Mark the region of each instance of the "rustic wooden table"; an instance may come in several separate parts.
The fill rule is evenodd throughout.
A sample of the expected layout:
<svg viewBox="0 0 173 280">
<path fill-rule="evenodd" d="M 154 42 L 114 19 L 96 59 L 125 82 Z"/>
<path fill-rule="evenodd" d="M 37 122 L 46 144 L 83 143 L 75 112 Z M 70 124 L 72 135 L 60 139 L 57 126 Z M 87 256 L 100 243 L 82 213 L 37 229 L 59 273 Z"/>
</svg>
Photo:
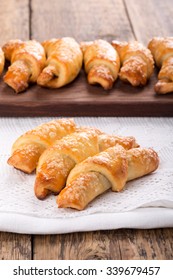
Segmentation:
<svg viewBox="0 0 173 280">
<path fill-rule="evenodd" d="M 41 41 L 53 37 L 72 36 L 79 40 L 91 40 L 97 38 L 102 38 L 110 41 L 115 38 L 121 40 L 137 39 L 145 44 L 154 36 L 171 36 L 173 28 L 173 11 L 172 0 L 147 0 L 143 1 L 131 0 L 90 0 L 86 1 L 76 0 L 51 0 L 47 1 L 37 0 L 0 0 L 0 20 L 1 24 L 0 39 L 0 45 L 13 38 L 17 38 L 24 39 L 33 38 Z M 79 259 L 173 259 L 173 229 L 160 229 L 142 230 L 126 229 L 107 231 L 103 231 L 57 235 L 24 235 L 9 233 L 0 233 L 0 259 Z"/>
</svg>

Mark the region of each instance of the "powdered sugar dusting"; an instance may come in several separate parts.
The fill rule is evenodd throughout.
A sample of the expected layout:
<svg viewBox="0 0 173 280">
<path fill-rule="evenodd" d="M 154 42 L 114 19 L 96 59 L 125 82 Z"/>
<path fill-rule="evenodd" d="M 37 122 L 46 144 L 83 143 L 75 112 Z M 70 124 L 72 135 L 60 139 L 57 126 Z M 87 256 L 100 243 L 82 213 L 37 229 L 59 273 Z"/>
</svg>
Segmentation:
<svg viewBox="0 0 173 280">
<path fill-rule="evenodd" d="M 127 183 L 125 188 L 122 192 L 116 193 L 110 190 L 93 200 L 86 209 L 82 211 L 78 211 L 70 209 L 58 209 L 55 196 L 49 196 L 45 201 L 40 201 L 35 197 L 33 188 L 35 179 L 35 174 L 27 175 L 9 166 L 6 162 L 10 154 L 12 144 L 15 140 L 20 135 L 38 125 L 45 122 L 51 121 L 53 119 L 44 117 L 46 118 L 0 118 L 0 125 L 1 134 L 0 143 L 0 212 L 18 213 L 24 215 L 50 219 L 55 218 L 64 219 L 64 223 L 68 222 L 68 218 L 73 218 L 83 216 L 93 215 L 96 213 L 112 213 L 127 212 L 142 207 L 154 207 L 156 206 L 173 208 L 173 119 L 171 118 L 81 118 L 74 118 L 77 125 L 86 126 L 93 126 L 107 133 L 125 136 L 129 135 L 133 135 L 141 146 L 146 148 L 151 147 L 159 154 L 160 162 L 159 168 L 152 174 Z"/>
</svg>

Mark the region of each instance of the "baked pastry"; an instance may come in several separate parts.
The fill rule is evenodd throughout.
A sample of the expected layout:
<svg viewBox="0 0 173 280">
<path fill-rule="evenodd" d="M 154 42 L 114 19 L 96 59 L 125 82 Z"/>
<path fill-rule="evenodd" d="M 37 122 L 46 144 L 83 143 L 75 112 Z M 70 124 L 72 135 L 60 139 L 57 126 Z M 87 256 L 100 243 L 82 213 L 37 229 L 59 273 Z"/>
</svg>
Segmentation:
<svg viewBox="0 0 173 280">
<path fill-rule="evenodd" d="M 154 63 L 152 55 L 150 51 L 150 50 L 145 47 L 140 43 L 136 41 L 132 42 L 121 42 L 113 40 L 112 43 L 113 46 L 117 51 L 120 57 L 121 65 L 119 76 L 122 81 L 128 82 L 133 86 L 142 86 L 146 85 L 148 79 L 149 79 L 153 72 L 154 67 Z"/>
<path fill-rule="evenodd" d="M 57 119 L 59 120 L 54 120 L 50 122 L 42 124 L 34 129 L 27 132 L 18 138 L 15 142 L 12 147 L 12 156 L 8 159 L 8 163 L 18 169 L 27 173 L 31 173 L 36 168 L 39 158 L 43 151 L 55 142 L 55 140 L 60 139 L 66 135 L 75 131 L 76 125 L 72 119 Z"/>
<path fill-rule="evenodd" d="M 109 43 L 104 40 L 99 39 L 94 41 L 88 42 L 82 42 L 81 44 L 81 48 L 83 52 L 84 58 L 84 64 L 85 70 L 88 76 L 87 75 L 88 83 L 91 84 L 99 84 L 106 90 L 111 89 L 116 79 L 117 79 L 120 66 L 120 60 L 118 54 L 114 48 Z"/>
<path fill-rule="evenodd" d="M 98 138 L 99 144 L 99 152 L 101 152 L 105 150 L 110 147 L 117 145 L 124 147 L 124 149 L 128 150 L 130 149 L 139 147 L 139 144 L 137 143 L 135 138 L 131 136 L 124 136 L 110 135 L 105 133 L 101 133 Z"/>
<path fill-rule="evenodd" d="M 78 43 L 72 38 L 68 37 L 64 37 L 64 38 L 45 41 L 42 44 L 45 50 L 47 57 L 46 66 L 42 72 L 37 79 L 37 83 L 41 86 L 52 88 L 59 88 L 71 82 L 76 78 L 79 73 L 82 66 L 83 56 Z"/>
<path fill-rule="evenodd" d="M 11 65 L 6 73 L 4 77 L 4 82 L 14 89 L 16 93 L 22 92 L 27 89 L 30 83 L 35 83 L 45 64 L 46 59 L 44 49 L 41 44 L 34 40 L 27 41 L 15 40 L 11 40 L 3 46 L 4 55 L 7 60 L 11 61 Z"/>
<path fill-rule="evenodd" d="M 87 130 L 89 131 L 79 132 L 73 133 L 56 142 L 56 143 L 47 149 L 42 155 L 39 160 L 36 172 L 36 179 L 34 188 L 36 197 L 40 199 L 44 199 L 50 192 L 59 193 L 64 186 L 68 175 L 70 171 L 75 165 L 76 163 L 80 162 L 89 156 L 95 154 L 99 152 L 97 137 L 97 133 L 92 130 L 91 131 Z"/>
<path fill-rule="evenodd" d="M 55 193 L 59 193 L 64 186 L 69 173 L 74 166 L 82 161 L 88 157 L 96 154 L 105 149 L 118 143 L 124 145 L 127 149 L 138 146 L 138 145 L 133 137 L 118 137 L 110 136 L 110 141 L 108 135 L 105 135 L 96 129 L 92 128 L 84 129 L 85 130 L 80 129 L 80 132 L 76 132 L 65 137 L 58 141 L 44 152 L 40 158 L 38 164 L 37 168 L 35 186 L 34 186 L 36 198 L 43 199 L 51 192 Z"/>
<path fill-rule="evenodd" d="M 57 197 L 57 201 L 58 207 L 63 208 L 71 207 L 79 210 L 83 210 L 93 199 L 107 190 L 111 188 L 113 192 L 114 191 L 120 191 L 125 187 L 126 182 L 145 175 L 152 172 L 157 169 L 159 162 L 158 155 L 154 150 L 150 149 L 135 148 L 135 149 L 126 150 L 121 146 L 117 145 L 106 150 L 92 157 L 87 158 L 87 159 L 74 167 L 70 173 L 68 177 L 66 186 Z"/>
<path fill-rule="evenodd" d="M 5 60 L 4 54 L 1 48 L 0 46 L 0 76 L 2 72 L 3 72 Z"/>
<path fill-rule="evenodd" d="M 161 94 L 165 94 L 171 92 L 173 92 L 173 37 L 159 38 L 161 37 L 155 37 L 149 42 L 148 47 L 150 49 L 155 61 L 158 68 L 161 68 L 159 73 L 158 76 L 158 81 L 155 86 L 155 89 L 156 93 Z"/>
</svg>

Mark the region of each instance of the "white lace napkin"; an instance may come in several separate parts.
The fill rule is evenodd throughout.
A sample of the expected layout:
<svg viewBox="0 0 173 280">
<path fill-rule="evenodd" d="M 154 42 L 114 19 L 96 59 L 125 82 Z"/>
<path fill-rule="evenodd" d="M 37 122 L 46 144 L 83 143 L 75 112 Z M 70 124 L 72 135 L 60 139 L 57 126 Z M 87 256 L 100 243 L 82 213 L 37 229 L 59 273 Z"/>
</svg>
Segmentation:
<svg viewBox="0 0 173 280">
<path fill-rule="evenodd" d="M 26 131 L 42 123 L 50 121 L 53 118 L 0 118 L 0 230 L 30 233 L 60 233 L 78 231 L 83 231 L 124 227 L 143 228 L 173 226 L 173 122 L 173 118 L 88 118 L 75 118 L 76 123 L 80 125 L 96 127 L 108 133 L 135 137 L 140 145 L 144 147 L 152 147 L 158 152 L 160 159 L 160 165 L 158 170 L 154 173 L 126 184 L 126 188 L 121 193 L 114 193 L 109 191 L 97 198 L 83 211 L 78 211 L 70 209 L 58 209 L 53 195 L 44 201 L 40 201 L 34 197 L 33 189 L 35 174 L 27 175 L 7 165 L 6 161 L 10 154 L 11 146 L 15 139 Z"/>
</svg>

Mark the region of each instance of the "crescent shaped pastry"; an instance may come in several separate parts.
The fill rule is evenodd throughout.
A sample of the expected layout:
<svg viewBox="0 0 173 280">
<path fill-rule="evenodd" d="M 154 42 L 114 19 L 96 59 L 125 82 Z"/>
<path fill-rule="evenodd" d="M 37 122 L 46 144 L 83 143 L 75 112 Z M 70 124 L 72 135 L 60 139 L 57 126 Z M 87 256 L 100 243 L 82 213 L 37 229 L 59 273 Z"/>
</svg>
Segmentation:
<svg viewBox="0 0 173 280">
<path fill-rule="evenodd" d="M 88 157 L 88 156 L 93 155 L 99 152 L 97 137 L 97 133 L 92 130 L 81 132 L 75 132 L 69 135 L 58 141 L 52 146 L 45 151 L 40 158 L 36 172 L 35 188 L 35 193 L 36 197 L 40 199 L 44 199 L 50 192 L 59 193 L 65 185 L 67 177 L 70 171 L 75 165 Z"/>
<path fill-rule="evenodd" d="M 44 49 L 40 43 L 34 40 L 27 41 L 15 40 L 11 40 L 3 46 L 3 50 L 5 55 L 5 58 L 11 62 L 11 65 L 6 73 L 4 77 L 4 82 L 14 89 L 16 93 L 22 92 L 27 89 L 30 83 L 35 83 L 45 64 L 46 59 Z"/>
<path fill-rule="evenodd" d="M 66 186 L 57 197 L 57 201 L 58 207 L 63 208 L 68 208 L 66 207 L 74 208 L 79 210 L 83 210 L 92 200 L 110 188 L 114 191 L 121 191 L 125 186 L 126 182 L 140 177 L 150 173 L 157 169 L 159 162 L 158 155 L 154 150 L 150 149 L 146 149 L 138 148 L 127 150 L 120 146 L 114 146 L 92 157 L 88 158 L 73 168 L 68 177 Z"/>
<path fill-rule="evenodd" d="M 155 86 L 155 89 L 156 93 L 161 94 L 165 94 L 171 92 L 173 92 L 173 37 L 159 38 L 161 37 L 155 37 L 149 42 L 148 47 L 150 49 L 155 61 L 158 68 L 160 68 L 160 71 L 158 75 L 158 81 Z"/>
<path fill-rule="evenodd" d="M 59 39 L 54 39 L 43 42 L 42 44 L 45 50 L 47 57 L 46 66 L 38 77 L 37 82 L 40 86 L 51 88 L 59 88 L 71 82 L 76 78 L 79 73 L 82 66 L 83 56 L 78 43 L 72 38 L 68 37 L 66 37 Z"/>
<path fill-rule="evenodd" d="M 34 186 L 36 198 L 43 199 L 51 192 L 55 193 L 59 193 L 64 186 L 69 173 L 74 166 L 90 156 L 92 156 L 109 147 L 118 144 L 122 145 L 127 149 L 138 146 L 138 145 L 133 137 L 123 137 L 109 136 L 93 128 L 83 129 L 82 128 L 77 132 L 73 133 L 65 137 L 58 141 L 44 152 L 40 158 L 38 164 L 37 168 L 35 186 Z"/>
<path fill-rule="evenodd" d="M 39 158 L 45 149 L 52 145 L 56 140 L 60 139 L 66 135 L 71 133 L 75 131 L 76 127 L 75 122 L 71 119 L 57 119 L 59 120 L 54 120 L 50 122 L 42 124 L 34 129 L 27 132 L 18 138 L 15 142 L 12 147 L 12 155 L 8 160 L 8 164 L 9 164 L 20 170 L 24 172 L 29 173 L 33 172 L 37 165 Z"/>
<path fill-rule="evenodd" d="M 104 40 L 99 39 L 91 42 L 82 42 L 81 44 L 81 48 L 83 52 L 84 58 L 84 64 L 85 70 L 87 74 L 88 82 L 90 84 L 99 84 L 106 90 L 111 89 L 116 79 L 117 79 L 120 66 L 120 61 L 119 56 L 115 49 L 109 43 Z"/>
<path fill-rule="evenodd" d="M 112 45 L 117 51 L 120 57 L 121 65 L 119 76 L 122 81 L 128 82 L 133 86 L 142 86 L 146 85 L 147 81 L 151 76 L 153 72 L 154 67 L 154 63 L 152 55 L 150 51 L 150 50 L 145 47 L 140 43 L 136 41 L 132 42 L 126 42 L 112 41 Z"/>
</svg>

